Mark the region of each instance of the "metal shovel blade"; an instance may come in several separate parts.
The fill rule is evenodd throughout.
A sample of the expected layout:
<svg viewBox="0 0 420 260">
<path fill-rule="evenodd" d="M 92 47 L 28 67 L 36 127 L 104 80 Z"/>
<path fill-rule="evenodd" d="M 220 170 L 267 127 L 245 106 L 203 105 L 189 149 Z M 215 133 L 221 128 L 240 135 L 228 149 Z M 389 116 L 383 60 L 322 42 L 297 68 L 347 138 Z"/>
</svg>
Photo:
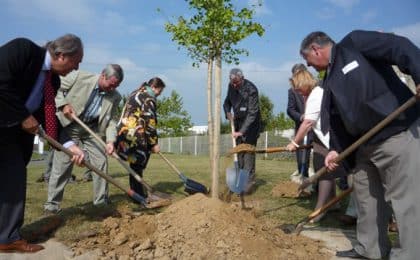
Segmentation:
<svg viewBox="0 0 420 260">
<path fill-rule="evenodd" d="M 242 169 L 232 168 L 227 168 L 226 171 L 226 182 L 231 192 L 239 194 L 245 191 L 246 187 L 248 183 L 249 173 L 246 171 Z"/>
<path fill-rule="evenodd" d="M 191 195 L 198 193 L 208 194 L 209 192 L 207 188 L 207 187 L 200 183 L 191 179 L 187 178 L 185 182 L 184 183 L 185 188 L 184 191 Z"/>
</svg>

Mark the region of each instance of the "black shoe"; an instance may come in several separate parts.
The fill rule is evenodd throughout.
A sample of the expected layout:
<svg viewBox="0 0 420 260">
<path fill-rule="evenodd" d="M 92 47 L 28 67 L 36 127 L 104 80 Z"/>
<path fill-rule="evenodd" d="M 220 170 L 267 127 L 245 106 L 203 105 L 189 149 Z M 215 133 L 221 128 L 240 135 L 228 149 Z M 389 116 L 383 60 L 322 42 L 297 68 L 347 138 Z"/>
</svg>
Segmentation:
<svg viewBox="0 0 420 260">
<path fill-rule="evenodd" d="M 350 249 L 352 250 L 341 251 L 337 251 L 336 254 L 337 257 L 349 258 L 362 259 L 367 259 L 367 258 L 363 256 L 358 253 L 357 253 L 355 249 Z"/>
</svg>

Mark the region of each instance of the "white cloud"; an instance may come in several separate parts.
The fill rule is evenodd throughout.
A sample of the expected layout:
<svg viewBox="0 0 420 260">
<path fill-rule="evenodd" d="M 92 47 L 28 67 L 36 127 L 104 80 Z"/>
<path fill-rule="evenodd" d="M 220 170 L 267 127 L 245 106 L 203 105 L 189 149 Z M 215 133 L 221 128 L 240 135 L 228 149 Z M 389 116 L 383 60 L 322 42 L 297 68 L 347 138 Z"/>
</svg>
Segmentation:
<svg viewBox="0 0 420 260">
<path fill-rule="evenodd" d="M 369 10 L 365 12 L 362 15 L 362 21 L 365 23 L 369 23 L 373 21 L 377 16 L 377 12 L 373 10 Z"/>
<path fill-rule="evenodd" d="M 392 28 L 390 31 L 402 36 L 404 36 L 408 38 L 412 41 L 419 47 L 420 47 L 420 22 L 418 22 L 416 23 L 403 26 L 397 27 Z"/>
<path fill-rule="evenodd" d="M 315 11 L 315 15 L 319 18 L 324 20 L 328 20 L 334 18 L 336 15 L 335 11 L 332 8 L 328 7 L 323 7 L 322 9 Z"/>
<path fill-rule="evenodd" d="M 325 1 L 333 5 L 347 10 L 351 10 L 353 7 L 353 6 L 357 5 L 360 1 L 361 0 L 327 0 Z"/>
<path fill-rule="evenodd" d="M 7 7 L 18 16 L 26 18 L 48 17 L 50 20 L 57 21 L 61 22 L 65 24 L 88 24 L 92 21 L 92 17 L 96 17 L 92 11 L 95 8 L 93 8 L 87 4 L 87 1 L 79 0 L 66 1 L 44 0 L 16 1 L 12 0 L 7 0 Z"/>
</svg>

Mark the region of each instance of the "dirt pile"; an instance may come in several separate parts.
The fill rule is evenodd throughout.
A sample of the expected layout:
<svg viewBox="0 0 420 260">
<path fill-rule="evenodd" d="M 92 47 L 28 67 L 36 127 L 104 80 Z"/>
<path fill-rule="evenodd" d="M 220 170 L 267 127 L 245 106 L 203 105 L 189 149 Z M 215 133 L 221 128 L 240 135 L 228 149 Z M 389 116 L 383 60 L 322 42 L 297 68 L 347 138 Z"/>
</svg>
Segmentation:
<svg viewBox="0 0 420 260">
<path fill-rule="evenodd" d="M 295 198 L 303 196 L 307 196 L 307 194 L 300 194 L 298 193 L 298 189 L 300 184 L 297 183 L 292 181 L 283 181 L 279 183 L 272 189 L 272 196 L 277 197 L 282 197 Z"/>
<path fill-rule="evenodd" d="M 209 198 L 201 194 L 196 194 L 171 205 L 163 212 L 154 216 L 150 215 L 136 216 L 124 213 L 120 218 L 110 217 L 103 222 L 103 230 L 95 234 L 88 235 L 73 245 L 76 255 L 88 250 L 96 250 L 97 254 L 105 259 L 233 259 L 328 259 L 332 257 L 324 250 L 321 242 L 298 236 L 284 234 L 281 230 L 267 224 L 262 223 L 250 212 L 242 210 L 236 204 L 226 204 L 219 200 Z"/>
</svg>

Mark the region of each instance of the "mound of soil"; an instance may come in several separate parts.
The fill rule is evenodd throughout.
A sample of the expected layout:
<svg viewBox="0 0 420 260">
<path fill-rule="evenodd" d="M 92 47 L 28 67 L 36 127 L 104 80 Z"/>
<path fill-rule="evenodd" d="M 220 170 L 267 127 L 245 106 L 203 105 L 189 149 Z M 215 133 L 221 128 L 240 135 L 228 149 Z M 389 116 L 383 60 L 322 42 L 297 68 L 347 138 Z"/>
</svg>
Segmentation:
<svg viewBox="0 0 420 260">
<path fill-rule="evenodd" d="M 310 195 L 311 193 L 305 189 L 302 193 L 298 193 L 298 189 L 300 185 L 300 184 L 297 183 L 292 181 L 283 181 L 276 185 L 272 190 L 272 196 L 277 197 L 286 197 L 290 198 L 305 197 Z"/>
<path fill-rule="evenodd" d="M 104 220 L 103 227 L 99 232 L 88 235 L 79 241 L 74 243 L 72 247 L 76 255 L 89 251 L 95 250 L 97 254 L 105 259 L 197 259 L 327 259 L 331 257 L 324 249 L 322 242 L 299 236 L 284 234 L 281 230 L 259 220 L 250 212 L 241 210 L 239 206 L 234 204 L 227 204 L 217 199 L 208 198 L 200 193 L 172 204 L 160 214 L 135 216 L 131 214 L 122 214 L 120 218 L 110 217 Z"/>
</svg>

